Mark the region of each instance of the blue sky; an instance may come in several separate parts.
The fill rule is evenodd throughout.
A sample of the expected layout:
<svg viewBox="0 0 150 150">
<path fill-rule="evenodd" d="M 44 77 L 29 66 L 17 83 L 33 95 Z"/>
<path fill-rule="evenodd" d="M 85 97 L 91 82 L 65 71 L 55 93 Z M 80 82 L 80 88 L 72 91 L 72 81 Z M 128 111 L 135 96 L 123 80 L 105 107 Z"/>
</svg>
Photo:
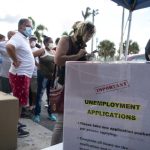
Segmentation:
<svg viewBox="0 0 150 150">
<path fill-rule="evenodd" d="M 99 14 L 95 18 L 95 23 L 97 31 L 93 41 L 96 46 L 96 38 L 99 42 L 106 39 L 110 40 L 115 43 L 117 49 L 119 47 L 121 32 L 121 26 L 122 8 L 115 3 L 110 0 L 42 0 L 44 1 L 36 0 L 27 0 L 25 1 L 15 0 L 12 1 L 8 0 L 1 1 L 0 10 L 0 33 L 6 34 L 8 30 L 13 30 L 17 29 L 17 24 L 19 19 L 25 17 L 31 16 L 36 22 L 36 24 L 43 24 L 48 28 L 48 32 L 44 33 L 50 36 L 54 39 L 59 36 L 65 31 L 70 31 L 71 27 L 74 22 L 79 20 L 83 20 L 81 12 L 82 10 L 85 11 L 86 7 L 90 7 L 92 9 L 99 9 Z M 147 41 L 150 37 L 150 8 L 138 10 L 133 12 L 131 28 L 130 37 L 133 41 L 137 41 L 142 51 L 143 51 Z M 128 14 L 128 10 L 125 10 L 125 22 L 126 24 Z M 124 35 L 124 39 L 126 39 L 127 27 Z M 87 19 L 91 22 L 91 17 Z"/>
</svg>

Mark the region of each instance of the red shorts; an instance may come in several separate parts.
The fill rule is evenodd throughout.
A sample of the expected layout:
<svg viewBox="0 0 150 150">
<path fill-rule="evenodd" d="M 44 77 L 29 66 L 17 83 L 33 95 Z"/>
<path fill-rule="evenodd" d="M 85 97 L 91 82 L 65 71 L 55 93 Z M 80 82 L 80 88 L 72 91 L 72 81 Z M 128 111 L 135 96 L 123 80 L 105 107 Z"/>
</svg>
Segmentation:
<svg viewBox="0 0 150 150">
<path fill-rule="evenodd" d="M 14 96 L 18 98 L 19 100 L 19 104 L 22 105 L 27 105 L 29 96 L 29 92 L 30 78 L 24 75 L 15 75 L 11 73 L 9 73 L 9 81 L 12 89 L 13 95 Z"/>
</svg>

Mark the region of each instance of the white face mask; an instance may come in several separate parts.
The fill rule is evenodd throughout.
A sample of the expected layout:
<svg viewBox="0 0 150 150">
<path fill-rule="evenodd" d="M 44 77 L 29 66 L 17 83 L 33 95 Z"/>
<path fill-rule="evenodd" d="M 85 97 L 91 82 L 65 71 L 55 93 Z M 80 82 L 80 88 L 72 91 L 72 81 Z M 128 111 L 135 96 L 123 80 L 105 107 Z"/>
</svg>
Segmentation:
<svg viewBox="0 0 150 150">
<path fill-rule="evenodd" d="M 48 47 L 50 50 L 54 47 L 53 43 L 49 43 Z"/>
<path fill-rule="evenodd" d="M 26 37 L 30 37 L 32 34 L 32 28 L 30 27 L 26 27 L 24 31 L 22 32 L 24 33 Z"/>
<path fill-rule="evenodd" d="M 36 44 L 36 42 L 34 41 L 31 42 L 31 47 L 34 48 Z"/>
</svg>

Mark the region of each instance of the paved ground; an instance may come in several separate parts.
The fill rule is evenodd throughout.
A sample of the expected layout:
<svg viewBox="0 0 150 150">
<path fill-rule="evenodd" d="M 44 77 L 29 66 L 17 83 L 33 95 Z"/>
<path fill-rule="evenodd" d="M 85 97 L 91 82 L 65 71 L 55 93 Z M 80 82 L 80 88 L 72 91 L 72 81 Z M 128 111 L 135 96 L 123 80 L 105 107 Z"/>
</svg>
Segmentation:
<svg viewBox="0 0 150 150">
<path fill-rule="evenodd" d="M 30 119 L 21 119 L 21 122 L 26 124 L 29 127 L 25 130 L 28 130 L 30 132 L 30 136 L 23 138 L 18 138 L 17 141 L 17 150 L 41 150 L 41 149 L 49 147 L 50 145 L 52 133 L 53 132 L 44 127 L 36 123 L 35 123 Z"/>
<path fill-rule="evenodd" d="M 41 122 L 39 124 L 52 131 L 54 127 L 55 123 L 55 121 L 52 121 L 48 119 L 48 116 L 47 109 L 44 105 L 46 104 L 46 99 L 43 98 L 42 104 L 41 117 Z"/>
<path fill-rule="evenodd" d="M 32 121 L 32 119 L 27 119 L 23 118 L 22 117 L 21 122 L 27 125 L 27 129 L 30 133 L 30 136 L 25 138 L 18 138 L 18 146 L 17 150 L 40 150 L 49 147 L 51 142 L 52 131 L 54 127 L 55 123 L 56 122 L 48 120 L 47 115 L 47 110 L 44 105 L 46 104 L 46 97 L 44 94 L 42 104 L 41 120 L 42 121 L 38 124 Z"/>
</svg>

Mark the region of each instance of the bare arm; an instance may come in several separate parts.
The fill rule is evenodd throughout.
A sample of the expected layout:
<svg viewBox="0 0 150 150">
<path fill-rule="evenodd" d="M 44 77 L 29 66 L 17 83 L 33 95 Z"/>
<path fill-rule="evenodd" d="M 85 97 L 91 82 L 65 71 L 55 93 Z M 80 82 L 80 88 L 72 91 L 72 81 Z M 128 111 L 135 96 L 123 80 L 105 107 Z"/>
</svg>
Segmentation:
<svg viewBox="0 0 150 150">
<path fill-rule="evenodd" d="M 85 49 L 81 49 L 77 54 L 71 55 L 66 55 L 68 51 L 69 47 L 69 42 L 68 37 L 63 37 L 60 39 L 60 43 L 59 41 L 58 45 L 56 49 L 56 53 L 55 56 L 54 61 L 57 65 L 64 66 L 66 61 L 75 61 L 84 56 L 86 53 Z"/>
<path fill-rule="evenodd" d="M 33 56 L 35 57 L 39 57 L 43 55 L 44 55 L 45 51 L 44 48 L 40 48 L 42 49 L 39 49 L 33 52 Z"/>
<path fill-rule="evenodd" d="M 9 56 L 12 60 L 13 61 L 13 65 L 16 67 L 19 67 L 21 62 L 18 60 L 16 53 L 15 47 L 13 45 L 9 44 L 6 46 L 7 52 Z"/>
</svg>

